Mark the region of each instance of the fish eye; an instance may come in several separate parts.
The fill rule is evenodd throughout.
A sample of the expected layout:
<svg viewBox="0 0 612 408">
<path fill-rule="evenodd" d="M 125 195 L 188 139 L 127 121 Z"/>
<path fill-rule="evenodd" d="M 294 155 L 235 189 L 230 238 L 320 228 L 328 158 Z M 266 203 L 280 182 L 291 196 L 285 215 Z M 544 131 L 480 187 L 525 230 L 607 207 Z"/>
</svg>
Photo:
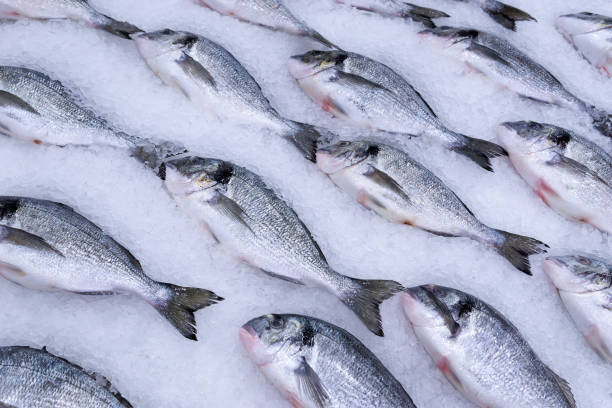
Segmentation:
<svg viewBox="0 0 612 408">
<path fill-rule="evenodd" d="M 165 29 L 161 31 L 161 34 L 164 35 L 170 35 L 172 33 L 170 29 Z"/>
<path fill-rule="evenodd" d="M 591 264 L 590 260 L 589 259 L 585 257 L 579 256 L 578 258 L 577 256 L 577 261 L 581 264 L 587 266 Z"/>
<path fill-rule="evenodd" d="M 341 147 L 346 147 L 350 145 L 350 142 L 346 141 L 343 141 L 339 143 L 338 146 Z"/>
<path fill-rule="evenodd" d="M 273 329 L 280 329 L 282 328 L 284 324 L 282 319 L 274 316 L 270 322 L 270 327 Z"/>
</svg>

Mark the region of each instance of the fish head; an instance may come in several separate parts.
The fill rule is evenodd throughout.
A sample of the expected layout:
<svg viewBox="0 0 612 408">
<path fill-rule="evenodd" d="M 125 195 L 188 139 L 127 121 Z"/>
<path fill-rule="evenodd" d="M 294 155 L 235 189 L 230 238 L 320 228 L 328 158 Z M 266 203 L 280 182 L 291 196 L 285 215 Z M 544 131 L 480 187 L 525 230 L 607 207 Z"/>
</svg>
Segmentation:
<svg viewBox="0 0 612 408">
<path fill-rule="evenodd" d="M 443 48 L 448 48 L 459 45 L 469 44 L 474 39 L 478 37 L 479 33 L 477 30 L 468 28 L 444 26 L 439 26 L 441 27 L 429 28 L 419 32 L 419 37 L 436 46 Z"/>
<path fill-rule="evenodd" d="M 193 46 L 198 40 L 197 36 L 188 32 L 176 31 L 168 29 L 151 32 L 140 32 L 131 35 L 140 54 L 147 60 L 156 58 L 164 55 L 187 50 Z"/>
<path fill-rule="evenodd" d="M 572 138 L 571 133 L 564 129 L 553 125 L 546 124 L 530 121 L 519 121 L 517 122 L 506 122 L 498 126 L 497 133 L 498 138 L 501 144 L 506 150 L 512 154 L 552 153 L 559 154 L 563 152 Z"/>
<path fill-rule="evenodd" d="M 346 52 L 334 50 L 332 51 L 323 51 L 313 50 L 303 54 L 290 57 L 288 64 L 288 68 L 293 77 L 298 80 L 314 75 L 322 71 L 341 65 L 348 56 Z"/>
<path fill-rule="evenodd" d="M 222 160 L 192 156 L 165 161 L 160 167 L 159 176 L 164 180 L 167 190 L 174 196 L 186 196 L 198 192 L 213 188 L 219 185 L 226 185 L 232 177 L 233 171 L 232 165 Z"/>
<path fill-rule="evenodd" d="M 612 269 L 610 265 L 603 260 L 589 256 L 581 255 L 567 255 L 563 256 L 550 256 L 545 259 L 543 268 L 557 289 L 561 291 L 576 293 L 588 293 L 607 289 L 612 286 Z"/>
<path fill-rule="evenodd" d="M 588 12 L 580 12 L 582 13 L 567 14 L 558 17 L 555 22 L 555 26 L 567 39 L 577 35 L 593 32 L 603 29 L 612 27 L 609 20 L 600 15 Z"/>
<path fill-rule="evenodd" d="M 316 154 L 316 163 L 319 168 L 327 174 L 333 174 L 345 168 L 353 166 L 372 156 L 377 154 L 378 148 L 374 145 L 370 143 L 362 141 L 341 141 L 329 145 L 318 147 Z"/>
</svg>

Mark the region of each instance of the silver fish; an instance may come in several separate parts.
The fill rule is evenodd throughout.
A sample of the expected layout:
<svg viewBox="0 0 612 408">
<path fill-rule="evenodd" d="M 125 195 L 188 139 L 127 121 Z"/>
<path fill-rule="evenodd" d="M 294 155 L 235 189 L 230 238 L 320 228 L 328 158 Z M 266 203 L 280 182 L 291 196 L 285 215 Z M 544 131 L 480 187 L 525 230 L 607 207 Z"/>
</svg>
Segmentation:
<svg viewBox="0 0 612 408">
<path fill-rule="evenodd" d="M 388 408 L 416 408 L 413 402 L 402 386 L 384 366 L 380 360 L 357 339 L 345 330 L 324 321 L 310 317 L 297 315 L 275 315 L 271 314 L 251 320 L 240 329 L 240 337 L 251 358 L 258 366 L 270 382 L 274 384 L 295 407 L 312 408 L 358 408 L 365 407 Z"/>
<path fill-rule="evenodd" d="M 205 289 L 183 287 L 155 281 L 145 274 L 138 260 L 125 248 L 118 243 L 97 226 L 67 206 L 54 202 L 23 197 L 0 197 L 0 275 L 6 279 L 27 288 L 41 290 L 63 290 L 79 294 L 94 295 L 132 294 L 142 298 L 150 304 L 175 327 L 186 338 L 196 340 L 194 312 L 223 299 Z"/>
<path fill-rule="evenodd" d="M 546 245 L 534 239 L 491 228 L 481 223 L 460 198 L 432 173 L 405 153 L 390 146 L 368 142 L 343 142 L 321 147 L 317 153 L 317 164 L 330 178 L 333 182 L 361 204 L 392 222 L 410 225 L 442 236 L 467 237 L 482 243 L 494 249 L 522 272 L 531 275 L 529 259 L 529 255 L 545 252 Z"/>
<path fill-rule="evenodd" d="M 549 72 L 507 41 L 492 34 L 468 28 L 441 27 L 422 31 L 420 35 L 443 48 L 449 54 L 464 62 L 475 71 L 481 73 L 500 84 L 512 90 L 522 97 L 542 103 L 558 105 L 579 112 L 584 112 L 591 116 L 595 128 L 605 136 L 612 137 L 612 115 L 594 106 L 588 104 L 571 93 Z"/>
<path fill-rule="evenodd" d="M 301 88 L 328 112 L 357 126 L 413 136 L 425 135 L 443 143 L 446 148 L 469 158 L 485 169 L 492 171 L 490 158 L 505 155 L 504 150 L 495 144 L 484 140 L 472 138 L 453 131 L 445 127 L 421 95 L 401 76 L 385 65 L 358 54 L 339 51 L 311 51 L 305 54 L 291 57 L 289 64 L 289 69 Z"/>
<path fill-rule="evenodd" d="M 564 256 L 552 256 L 545 259 L 544 269 L 557 289 L 560 296 L 567 309 L 580 331 L 594 350 L 605 360 L 612 363 L 612 264 L 604 260 L 592 256 L 580 255 L 568 255 Z"/>
<path fill-rule="evenodd" d="M 195 0 L 196 2 L 205 6 L 222 14 L 231 16 L 247 22 L 259 25 L 276 30 L 280 30 L 295 35 L 309 37 L 317 41 L 330 48 L 338 48 L 319 33 L 297 18 L 292 13 L 282 0 Z"/>
<path fill-rule="evenodd" d="M 112 390 L 111 384 L 104 378 L 96 374 L 90 374 L 66 360 L 49 353 L 45 348 L 41 350 L 20 346 L 0 347 L 0 406 L 11 408 L 53 408 L 57 407 L 70 408 L 129 408 L 133 406 L 117 392 Z"/>
<path fill-rule="evenodd" d="M 168 160 L 160 172 L 168 191 L 184 210 L 206 226 L 213 236 L 235 256 L 275 277 L 301 284 L 325 289 L 335 295 L 356 314 L 373 333 L 383 336 L 380 318 L 379 304 L 401 289 L 401 285 L 393 281 L 356 279 L 338 273 L 329 266 L 323 254 L 307 228 L 300 220 L 295 212 L 270 189 L 266 186 L 259 176 L 243 168 L 221 160 L 196 157 Z"/>
<path fill-rule="evenodd" d="M 557 29 L 590 63 L 603 72 L 609 77 L 612 77 L 612 17 L 605 16 L 588 12 L 563 15 L 557 18 L 555 25 Z"/>
<path fill-rule="evenodd" d="M 508 152 L 510 161 L 521 176 L 535 191 L 546 204 L 561 214 L 573 220 L 586 222 L 603 231 L 612 232 L 612 184 L 611 180 L 612 158 L 597 146 L 562 129 L 551 125 L 528 122 L 507 122 L 499 126 L 497 131 L 498 139 Z"/>
<path fill-rule="evenodd" d="M 273 108 L 256 81 L 236 59 L 229 52 L 219 45 L 201 36 L 185 32 L 177 32 L 167 29 L 160 31 L 136 34 L 133 38 L 139 51 L 151 69 L 166 83 L 177 88 L 197 105 L 225 117 L 237 118 L 269 128 L 290 139 L 304 154 L 308 159 L 312 160 L 318 139 L 322 137 L 321 131 L 313 126 L 285 119 Z"/>
<path fill-rule="evenodd" d="M 348 4 L 358 9 L 372 12 L 386 16 L 405 18 L 421 23 L 427 27 L 436 27 L 432 19 L 450 17 L 446 13 L 434 9 L 423 7 L 399 0 L 335 0 L 336 2 Z"/>
<path fill-rule="evenodd" d="M 403 310 L 420 342 L 450 383 L 467 398 L 479 406 L 485 408 L 577 408 L 569 384 L 542 362 L 521 335 L 517 328 L 500 313 L 489 305 L 473 296 L 455 289 L 432 285 L 408 288 L 402 296 Z"/>
<path fill-rule="evenodd" d="M 516 21 L 537 21 L 536 19 L 527 13 L 519 9 L 498 1 L 496 0 L 455 0 L 458 1 L 472 3 L 478 6 L 499 24 L 508 29 L 516 31 Z"/>
<path fill-rule="evenodd" d="M 130 34 L 143 31 L 130 23 L 118 21 L 97 11 L 85 0 L 0 0 L 0 18 L 14 19 L 27 18 L 45 20 L 67 19 L 82 22 L 90 26 L 102 29 L 106 31 L 122 38 L 129 39 Z"/>
</svg>

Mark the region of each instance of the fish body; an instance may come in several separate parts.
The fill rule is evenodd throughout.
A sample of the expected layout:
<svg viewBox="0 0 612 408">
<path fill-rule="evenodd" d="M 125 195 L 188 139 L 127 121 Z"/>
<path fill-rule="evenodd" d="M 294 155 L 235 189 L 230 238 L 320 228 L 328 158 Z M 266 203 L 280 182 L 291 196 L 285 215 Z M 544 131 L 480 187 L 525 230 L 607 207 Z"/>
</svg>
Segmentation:
<svg viewBox="0 0 612 408">
<path fill-rule="evenodd" d="M 514 325 L 496 310 L 478 298 L 457 290 L 433 285 L 408 288 L 402 298 L 404 313 L 410 322 L 416 336 L 450 383 L 467 398 L 482 408 L 575 408 L 576 404 L 568 384 L 541 361 Z"/>
<path fill-rule="evenodd" d="M 405 153 L 390 146 L 368 142 L 341 142 L 319 148 L 317 155 L 317 166 L 329 176 L 332 181 L 357 201 L 392 222 L 410 225 L 439 235 L 471 238 L 493 248 L 512 263 L 517 269 L 531 275 L 528 255 L 544 252 L 544 244 L 534 239 L 491 228 L 480 222 L 456 194 L 452 191 L 436 176 Z"/>
<path fill-rule="evenodd" d="M 27 18 L 44 20 L 67 19 L 82 22 L 90 26 L 102 29 L 122 38 L 129 38 L 129 35 L 142 30 L 128 23 L 115 20 L 97 11 L 91 6 L 87 0 L 0 0 L 0 17 L 12 19 Z"/>
<path fill-rule="evenodd" d="M 507 122 L 498 127 L 498 138 L 509 153 L 510 161 L 521 176 L 535 191 L 544 202 L 559 213 L 573 220 L 588 223 L 603 231 L 612 232 L 612 187 L 610 176 L 612 159 L 599 147 L 563 129 L 550 125 L 533 122 Z"/>
<path fill-rule="evenodd" d="M 427 27 L 436 27 L 432 19 L 449 17 L 449 15 L 441 11 L 429 8 L 419 6 L 406 2 L 398 0 L 336 0 L 336 2 L 350 5 L 356 8 L 387 16 L 405 18 L 421 23 Z"/>
<path fill-rule="evenodd" d="M 605 16 L 587 12 L 563 15 L 557 18 L 555 25 L 557 29 L 589 62 L 608 76 L 612 78 L 612 18 Z"/>
<path fill-rule="evenodd" d="M 236 257 L 256 267 L 273 276 L 296 283 L 325 289 L 339 298 L 361 318 L 368 328 L 378 335 L 382 335 L 378 305 L 402 287 L 394 281 L 371 281 L 354 279 L 335 272 L 328 264 L 322 252 L 307 228 L 300 220 L 295 212 L 283 201 L 255 174 L 243 168 L 224 161 L 197 157 L 186 157 L 166 162 L 162 174 L 168 191 L 184 210 L 205 225 L 215 238 Z"/>
<path fill-rule="evenodd" d="M 380 360 L 357 339 L 345 330 L 324 321 L 310 317 L 297 315 L 267 315 L 249 321 L 240 330 L 240 337 L 250 356 L 266 376 L 295 406 L 307 408 L 358 408 L 365 407 L 388 408 L 415 408 L 414 403 L 399 382 L 384 366 Z"/>
<path fill-rule="evenodd" d="M 605 360 L 612 363 L 612 264 L 604 260 L 591 256 L 581 255 L 549 256 L 544 263 L 544 270 L 551 279 L 568 311 L 580 331 L 594 350 Z"/>
<path fill-rule="evenodd" d="M 508 29 L 516 31 L 516 21 L 538 21 L 527 13 L 519 9 L 498 1 L 496 0 L 456 0 L 459 1 L 473 3 L 479 7 L 499 24 Z"/>
<path fill-rule="evenodd" d="M 131 404 L 118 393 L 111 390 L 111 385 L 102 377 L 89 374 L 79 367 L 65 360 L 47 352 L 44 348 L 40 350 L 27 347 L 14 346 L 0 348 L 0 406 L 18 408 L 53 408 L 57 407 L 74 408 L 131 408 Z"/>
<path fill-rule="evenodd" d="M 103 232 L 100 228 L 67 206 L 54 202 L 22 197 L 0 197 L 0 275 L 8 280 L 30 289 L 54 291 L 61 290 L 81 294 L 98 295 L 131 294 L 142 298 L 154 307 L 187 338 L 196 339 L 196 330 L 193 312 L 223 299 L 204 289 L 182 287 L 155 281 L 145 274 L 139 262 L 129 251 Z"/>
<path fill-rule="evenodd" d="M 304 91 L 325 110 L 337 117 L 359 127 L 375 129 L 412 136 L 427 136 L 442 143 L 445 147 L 469 158 L 487 170 L 492 170 L 490 158 L 506 154 L 502 148 L 490 142 L 469 137 L 450 130 L 443 125 L 431 108 L 418 92 L 401 76 L 385 65 L 358 54 L 341 51 L 311 51 L 305 54 L 292 57 L 289 62 L 290 71 Z"/>
</svg>

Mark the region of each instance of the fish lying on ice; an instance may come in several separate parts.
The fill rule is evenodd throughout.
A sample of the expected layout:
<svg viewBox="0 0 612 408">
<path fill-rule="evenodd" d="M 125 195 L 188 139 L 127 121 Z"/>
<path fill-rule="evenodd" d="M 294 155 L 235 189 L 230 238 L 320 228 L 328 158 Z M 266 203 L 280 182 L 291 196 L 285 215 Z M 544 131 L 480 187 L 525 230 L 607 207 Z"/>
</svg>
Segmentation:
<svg viewBox="0 0 612 408">
<path fill-rule="evenodd" d="M 335 0 L 336 2 L 350 5 L 358 9 L 373 12 L 385 16 L 405 18 L 421 23 L 427 27 L 435 27 L 433 19 L 449 17 L 449 15 L 441 11 L 429 8 L 419 6 L 400 0 Z"/>
<path fill-rule="evenodd" d="M 498 1 L 496 0 L 455 0 L 457 1 L 473 3 L 478 6 L 499 24 L 508 29 L 516 31 L 516 21 L 538 21 L 527 13 L 519 9 Z"/>
</svg>

